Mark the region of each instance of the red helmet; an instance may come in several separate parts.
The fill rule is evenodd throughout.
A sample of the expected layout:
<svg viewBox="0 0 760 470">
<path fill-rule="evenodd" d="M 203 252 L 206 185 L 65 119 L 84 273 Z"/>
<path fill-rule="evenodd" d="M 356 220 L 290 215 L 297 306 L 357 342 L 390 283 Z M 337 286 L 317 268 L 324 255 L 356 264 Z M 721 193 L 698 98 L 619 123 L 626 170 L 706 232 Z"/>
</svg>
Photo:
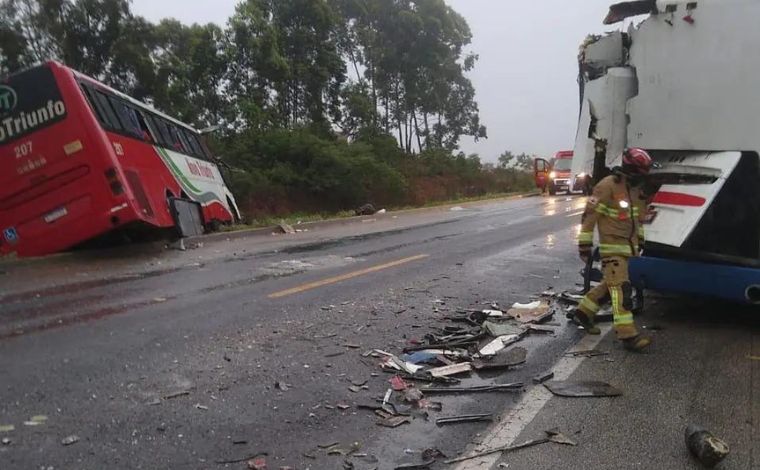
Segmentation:
<svg viewBox="0 0 760 470">
<path fill-rule="evenodd" d="M 633 174 L 641 175 L 645 175 L 649 173 L 653 165 L 653 160 L 646 150 L 638 148 L 630 148 L 625 150 L 624 151 L 622 157 L 622 163 L 625 170 Z"/>
</svg>

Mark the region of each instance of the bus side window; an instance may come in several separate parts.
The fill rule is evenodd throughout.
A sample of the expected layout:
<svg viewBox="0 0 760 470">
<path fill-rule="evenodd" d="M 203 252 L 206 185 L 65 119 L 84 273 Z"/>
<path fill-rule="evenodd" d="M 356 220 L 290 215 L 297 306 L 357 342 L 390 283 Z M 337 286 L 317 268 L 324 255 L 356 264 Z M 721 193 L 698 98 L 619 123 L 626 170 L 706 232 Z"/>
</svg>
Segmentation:
<svg viewBox="0 0 760 470">
<path fill-rule="evenodd" d="M 107 98 L 104 94 L 98 91 L 93 91 L 92 94 L 94 95 L 97 108 L 99 109 L 104 118 L 104 124 L 111 130 L 121 131 L 121 126 L 118 119 Z"/>
<path fill-rule="evenodd" d="M 158 136 L 159 143 L 162 147 L 169 148 L 173 148 L 171 144 L 171 138 L 168 129 L 164 120 L 160 117 L 155 116 L 151 116 L 151 120 L 155 123 L 155 127 L 157 128 L 158 132 Z"/>
<path fill-rule="evenodd" d="M 156 142 L 156 134 L 148 124 L 144 115 L 137 109 L 131 107 L 129 108 L 133 111 L 142 132 L 143 138 L 145 141 L 152 144 Z"/>
<path fill-rule="evenodd" d="M 190 131 L 185 129 L 184 132 L 185 137 L 189 144 L 192 151 L 192 155 L 197 158 L 205 160 L 206 157 L 202 150 L 198 141 L 197 136 Z"/>
<path fill-rule="evenodd" d="M 109 100 L 115 109 L 124 131 L 131 136 L 138 139 L 143 140 L 144 138 L 143 134 L 136 116 L 135 112 L 119 99 L 113 97 L 109 97 Z"/>
<path fill-rule="evenodd" d="M 172 148 L 176 151 L 190 155 L 189 146 L 185 141 L 179 130 L 176 126 L 172 124 L 168 124 L 168 125 L 172 139 Z"/>
</svg>

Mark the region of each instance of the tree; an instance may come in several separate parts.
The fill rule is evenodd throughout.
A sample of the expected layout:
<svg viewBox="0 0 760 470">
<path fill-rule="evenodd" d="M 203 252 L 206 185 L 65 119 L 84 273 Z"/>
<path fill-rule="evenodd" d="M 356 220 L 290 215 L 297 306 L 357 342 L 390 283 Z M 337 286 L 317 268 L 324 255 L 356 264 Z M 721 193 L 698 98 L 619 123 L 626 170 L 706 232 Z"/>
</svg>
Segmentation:
<svg viewBox="0 0 760 470">
<path fill-rule="evenodd" d="M 510 151 L 507 150 L 500 155 L 498 159 L 498 167 L 504 169 L 509 168 L 512 164 L 512 163 L 515 158 L 514 154 Z"/>
</svg>

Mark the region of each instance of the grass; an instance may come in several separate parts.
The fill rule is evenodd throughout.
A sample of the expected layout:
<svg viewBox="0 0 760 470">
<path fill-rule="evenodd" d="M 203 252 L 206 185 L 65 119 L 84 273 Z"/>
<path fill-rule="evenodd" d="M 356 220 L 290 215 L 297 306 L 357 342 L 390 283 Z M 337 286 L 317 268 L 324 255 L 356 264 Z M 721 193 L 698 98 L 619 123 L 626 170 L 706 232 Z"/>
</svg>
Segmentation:
<svg viewBox="0 0 760 470">
<path fill-rule="evenodd" d="M 229 226 L 225 226 L 221 231 L 230 232 L 259 228 L 263 228 L 275 226 L 283 222 L 297 228 L 297 225 L 310 222 L 315 222 L 327 220 L 340 219 L 355 217 L 354 211 L 341 211 L 339 212 L 317 213 L 295 213 L 285 216 L 278 217 L 272 216 L 253 219 L 244 224 L 240 224 Z M 386 210 L 399 211 L 423 208 L 432 208 L 436 207 L 499 199 L 521 195 L 535 194 L 534 190 L 523 192 L 493 193 L 474 197 L 466 197 L 437 201 L 432 201 L 420 206 L 405 206 L 389 208 Z"/>
</svg>

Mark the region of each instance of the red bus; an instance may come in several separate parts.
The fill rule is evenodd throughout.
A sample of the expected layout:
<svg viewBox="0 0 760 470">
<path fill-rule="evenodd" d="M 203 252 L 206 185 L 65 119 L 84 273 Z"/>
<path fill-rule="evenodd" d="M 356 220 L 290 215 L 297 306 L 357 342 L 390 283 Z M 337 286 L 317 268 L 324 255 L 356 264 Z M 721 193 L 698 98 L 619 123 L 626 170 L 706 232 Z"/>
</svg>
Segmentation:
<svg viewBox="0 0 760 470">
<path fill-rule="evenodd" d="M 175 227 L 177 218 L 172 201 L 187 201 L 197 206 L 197 212 L 207 228 L 235 220 L 239 215 L 235 200 L 198 131 L 86 76 L 56 62 L 49 62 L 0 80 L 0 254 L 15 253 L 19 256 L 38 256 L 61 251 L 114 230 L 132 226 Z"/>
</svg>

